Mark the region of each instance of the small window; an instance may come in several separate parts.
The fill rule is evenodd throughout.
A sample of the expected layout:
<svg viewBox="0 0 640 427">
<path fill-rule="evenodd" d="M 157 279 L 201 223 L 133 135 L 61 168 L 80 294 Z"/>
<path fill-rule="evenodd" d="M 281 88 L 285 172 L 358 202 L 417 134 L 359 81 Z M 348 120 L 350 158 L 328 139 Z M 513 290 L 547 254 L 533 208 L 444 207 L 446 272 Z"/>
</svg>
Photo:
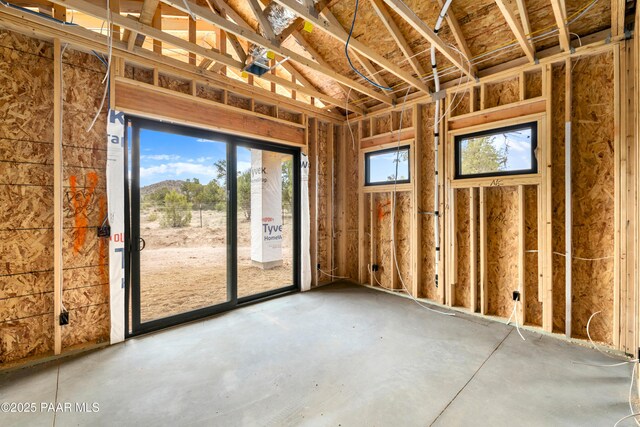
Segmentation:
<svg viewBox="0 0 640 427">
<path fill-rule="evenodd" d="M 380 185 L 398 183 L 410 183 L 410 178 L 409 157 L 410 149 L 408 145 L 403 147 L 387 149 L 368 153 L 365 154 L 365 164 L 366 178 L 365 185 Z"/>
<path fill-rule="evenodd" d="M 537 173 L 537 160 L 535 154 L 537 143 L 537 122 L 527 123 L 458 136 L 455 137 L 455 178 L 486 177 L 508 175 L 531 174 Z"/>
</svg>

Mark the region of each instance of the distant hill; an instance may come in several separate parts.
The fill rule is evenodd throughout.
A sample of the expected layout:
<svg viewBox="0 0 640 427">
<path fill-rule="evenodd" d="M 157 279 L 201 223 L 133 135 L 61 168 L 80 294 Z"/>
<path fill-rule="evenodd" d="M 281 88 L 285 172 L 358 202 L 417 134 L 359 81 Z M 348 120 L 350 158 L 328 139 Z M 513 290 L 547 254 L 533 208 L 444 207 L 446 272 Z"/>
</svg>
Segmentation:
<svg viewBox="0 0 640 427">
<path fill-rule="evenodd" d="M 185 181 L 181 180 L 165 180 L 140 188 L 140 194 L 142 198 L 147 195 L 155 192 L 158 190 L 165 188 L 179 192 L 181 192 L 182 186 Z"/>
</svg>

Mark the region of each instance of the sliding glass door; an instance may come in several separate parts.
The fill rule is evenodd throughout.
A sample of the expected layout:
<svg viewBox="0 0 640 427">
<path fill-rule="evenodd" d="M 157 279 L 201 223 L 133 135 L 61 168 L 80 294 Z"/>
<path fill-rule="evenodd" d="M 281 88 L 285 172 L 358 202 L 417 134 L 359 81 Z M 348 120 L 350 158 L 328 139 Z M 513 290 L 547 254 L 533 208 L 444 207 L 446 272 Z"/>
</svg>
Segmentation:
<svg viewBox="0 0 640 427">
<path fill-rule="evenodd" d="M 131 133 L 130 202 L 131 225 L 129 235 L 130 271 L 127 290 L 130 296 L 130 334 L 142 333 L 224 311 L 244 303 L 298 289 L 298 240 L 294 237 L 299 234 L 299 167 L 299 150 L 217 133 L 131 117 L 129 129 Z"/>
</svg>

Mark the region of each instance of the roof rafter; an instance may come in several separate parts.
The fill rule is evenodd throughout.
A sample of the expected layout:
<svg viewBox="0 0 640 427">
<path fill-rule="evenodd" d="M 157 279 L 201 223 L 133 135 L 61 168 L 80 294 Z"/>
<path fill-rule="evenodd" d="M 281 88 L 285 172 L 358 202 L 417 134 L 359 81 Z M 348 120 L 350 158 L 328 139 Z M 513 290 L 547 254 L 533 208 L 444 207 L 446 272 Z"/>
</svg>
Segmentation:
<svg viewBox="0 0 640 427">
<path fill-rule="evenodd" d="M 467 61 L 471 61 L 473 56 L 464 37 L 458 21 L 452 10 L 450 6 L 447 12 L 445 18 L 450 29 L 455 39 L 459 49 L 464 55 Z M 470 65 L 466 68 L 470 68 L 473 75 L 477 75 L 477 67 L 472 64 L 468 64 Z M 437 0 L 441 10 L 444 6 L 443 0 Z"/>
<path fill-rule="evenodd" d="M 383 68 L 417 89 L 427 94 L 430 93 L 427 85 L 420 80 L 391 62 L 367 46 L 352 37 L 348 46 L 359 54 L 376 63 Z M 348 35 L 345 29 L 341 26 L 338 27 L 325 19 L 312 17 L 306 10 L 305 7 L 295 0 L 273 0 L 276 2 L 290 9 L 299 16 L 314 24 L 319 29 L 343 43 L 346 43 Z M 326 10 L 323 13 L 327 14 L 331 12 Z"/>
<path fill-rule="evenodd" d="M 532 32 L 527 9 L 524 0 L 515 0 L 517 6 L 524 32 L 526 36 L 530 36 Z"/>
<path fill-rule="evenodd" d="M 476 78 L 475 74 L 470 70 L 468 65 L 464 65 L 458 54 L 448 47 L 444 41 L 429 27 L 407 6 L 400 0 L 384 0 L 387 4 L 416 30 L 422 36 L 426 39 L 452 63 L 456 67 L 463 73 L 472 79 Z"/>
<path fill-rule="evenodd" d="M 520 46 L 529 60 L 534 63 L 535 59 L 535 49 L 531 41 L 527 37 L 522 26 L 516 17 L 514 11 L 509 4 L 507 4 L 505 0 L 495 0 L 496 3 L 516 38 Z"/>
<path fill-rule="evenodd" d="M 197 16 L 219 27 L 228 33 L 232 33 L 253 43 L 259 45 L 301 64 L 312 68 L 328 77 L 340 82 L 351 88 L 389 105 L 392 105 L 392 99 L 388 96 L 378 92 L 370 87 L 366 86 L 336 72 L 332 69 L 320 65 L 302 55 L 277 45 L 265 38 L 250 30 L 214 14 L 207 9 L 187 0 L 192 12 Z M 187 11 L 184 2 L 180 0 L 162 0 L 163 2 L 171 5 L 177 9 Z"/>
<path fill-rule="evenodd" d="M 624 33 L 625 24 L 626 2 L 625 0 L 611 0 L 611 26 L 612 36 L 616 36 L 620 35 Z"/>
<path fill-rule="evenodd" d="M 570 51 L 570 39 L 568 29 L 566 23 L 566 8 L 564 0 L 551 0 L 551 3 L 556 23 L 558 27 L 559 31 L 559 42 L 562 50 L 566 52 Z"/>
<path fill-rule="evenodd" d="M 112 23 L 136 32 L 150 37 L 156 40 L 166 43 L 220 63 L 239 70 L 243 68 L 244 64 L 227 55 L 222 54 L 213 49 L 208 49 L 178 37 L 165 33 L 160 30 L 148 25 L 143 24 L 136 20 L 117 14 L 112 14 Z M 325 102 L 338 106 L 342 106 L 342 101 L 336 99 L 312 89 L 301 86 L 281 78 L 269 73 L 267 73 L 261 77 L 265 80 L 271 81 L 286 87 L 295 89 L 301 92 L 317 98 Z M 105 16 L 105 9 L 99 6 L 96 6 L 84 0 L 54 0 L 51 2 L 98 17 Z"/>
<path fill-rule="evenodd" d="M 271 24 L 263 12 L 263 10 L 260 6 L 258 0 L 246 0 L 247 5 L 249 6 L 254 16 L 257 20 L 266 38 L 270 40 L 275 43 L 276 41 L 276 36 L 271 25 Z"/>
<path fill-rule="evenodd" d="M 370 0 L 373 8 L 378 15 L 383 24 L 387 29 L 406 58 L 418 77 L 424 77 L 426 73 L 416 57 L 402 33 L 389 12 L 385 3 L 381 0 Z"/>
</svg>

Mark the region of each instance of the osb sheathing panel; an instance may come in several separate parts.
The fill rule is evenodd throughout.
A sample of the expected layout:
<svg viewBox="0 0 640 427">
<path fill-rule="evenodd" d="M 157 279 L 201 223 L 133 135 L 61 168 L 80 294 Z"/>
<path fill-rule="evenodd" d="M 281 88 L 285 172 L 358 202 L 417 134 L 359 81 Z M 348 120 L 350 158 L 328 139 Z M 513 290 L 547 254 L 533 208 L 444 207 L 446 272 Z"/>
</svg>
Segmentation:
<svg viewBox="0 0 640 427">
<path fill-rule="evenodd" d="M 52 144 L 49 142 L 35 142 L 23 140 L 13 140 L 4 138 L 0 138 L 0 161 L 37 164 L 53 164 L 53 155 Z"/>
<path fill-rule="evenodd" d="M 65 284 L 65 290 L 75 289 L 75 288 L 100 285 L 109 283 L 109 275 L 108 268 L 97 268 L 94 266 L 88 266 L 90 267 L 65 268 L 63 272 L 63 280 Z"/>
<path fill-rule="evenodd" d="M 159 74 L 158 79 L 158 85 L 163 88 L 186 94 L 191 94 L 191 89 L 190 82 L 186 80 L 180 79 L 173 76 L 169 76 L 161 74 Z"/>
<path fill-rule="evenodd" d="M 506 49 L 480 57 L 479 56 L 510 44 L 516 41 L 512 32 L 494 0 L 477 0 L 475 1 L 452 2 L 451 10 L 458 20 L 461 30 L 473 57 L 478 57 L 476 64 L 479 69 L 483 69 L 524 56 L 524 53 L 517 43 L 514 47 Z M 518 21 L 520 18 L 516 8 L 516 14 Z"/>
<path fill-rule="evenodd" d="M 512 292 L 518 288 L 518 191 L 517 187 L 488 187 L 485 192 L 486 201 L 487 241 L 487 272 L 488 314 L 504 317 L 508 317 L 513 309 Z"/>
<path fill-rule="evenodd" d="M 318 122 L 317 143 L 317 201 L 317 229 L 318 247 L 317 258 L 322 270 L 326 272 L 330 272 L 332 263 L 329 257 L 329 247 L 332 243 L 330 226 L 329 198 L 331 186 L 331 177 L 329 174 L 329 169 L 331 160 L 328 157 L 329 149 L 328 145 L 329 139 L 329 129 L 330 125 L 324 122 Z M 325 281 L 331 279 L 325 275 L 320 274 L 320 280 Z"/>
<path fill-rule="evenodd" d="M 246 110 L 251 110 L 251 99 L 249 98 L 241 97 L 234 94 L 229 93 L 228 95 L 227 102 L 228 105 Z"/>
<path fill-rule="evenodd" d="M 396 193 L 395 210 L 395 250 L 398 266 L 398 274 L 407 289 L 410 289 L 413 275 L 411 271 L 411 249 L 412 245 L 411 226 L 411 217 L 413 210 L 411 202 L 411 197 L 410 193 L 404 192 Z M 403 289 L 402 284 L 399 280 L 397 288 Z"/>
<path fill-rule="evenodd" d="M 11 298 L 45 293 L 53 290 L 53 271 L 37 272 L 4 276 L 0 276 L 0 299 L 5 298 Z"/>
<path fill-rule="evenodd" d="M 552 227 L 553 237 L 552 241 L 553 259 L 552 265 L 553 269 L 553 331 L 558 332 L 565 332 L 565 257 L 557 254 L 564 254 L 565 250 L 565 181 L 564 177 L 565 171 L 565 67 L 563 63 L 552 66 L 552 110 L 551 115 L 552 137 L 551 145 L 552 155 Z"/>
<path fill-rule="evenodd" d="M 49 314 L 53 312 L 53 291 L 44 293 L 4 299 L 0 299 L 0 322 L 2 323 L 13 320 L 18 320 L 39 315 Z"/>
<path fill-rule="evenodd" d="M 469 189 L 456 190 L 456 210 L 454 213 L 456 216 L 457 227 L 455 232 L 457 245 L 456 249 L 457 261 L 457 277 L 455 281 L 454 292 L 454 305 L 464 307 L 470 307 L 470 217 L 469 212 L 470 208 Z"/>
<path fill-rule="evenodd" d="M 392 265 L 391 242 L 391 210 L 392 202 L 390 193 L 378 193 L 374 195 L 374 214 L 376 218 L 376 226 L 373 230 L 372 237 L 375 241 L 376 249 L 375 258 L 373 262 L 378 265 L 377 277 L 381 286 L 388 288 L 392 288 Z"/>
<path fill-rule="evenodd" d="M 363 193 L 365 210 L 364 219 L 364 234 L 363 238 L 364 242 L 363 246 L 365 263 L 367 264 L 367 273 L 370 273 L 371 263 L 372 265 L 371 254 L 372 231 L 371 228 L 371 212 L 370 208 L 371 204 L 371 194 L 367 193 Z M 375 285 L 375 280 L 372 280 L 369 274 L 363 278 L 363 283 L 368 283 L 371 285 Z"/>
<path fill-rule="evenodd" d="M 137 66 L 127 65 L 125 67 L 125 77 L 141 82 L 149 84 L 153 84 L 153 70 L 142 68 Z"/>
<path fill-rule="evenodd" d="M 198 84 L 196 90 L 196 95 L 197 97 L 218 102 L 222 102 L 224 98 L 224 92 L 222 89 L 218 89 L 207 85 Z"/>
<path fill-rule="evenodd" d="M 404 129 L 409 128 L 413 126 L 413 108 L 405 108 L 404 112 L 399 113 L 401 117 L 400 119 L 401 121 L 401 125 L 402 129 Z"/>
<path fill-rule="evenodd" d="M 606 29 L 611 26 L 611 2 L 603 1 L 598 1 L 588 12 L 575 22 L 568 27 L 570 31 L 582 36 Z M 566 0 L 566 8 L 568 20 L 571 21 L 587 6 L 592 2 L 585 0 Z"/>
<path fill-rule="evenodd" d="M 2 323 L 0 330 L 0 363 L 4 363 L 19 360 L 27 357 L 39 355 L 49 352 L 53 349 L 53 318 L 52 313 L 18 320 L 14 320 Z"/>
<path fill-rule="evenodd" d="M 254 108 L 254 112 L 270 116 L 275 116 L 275 108 L 272 106 L 256 102 Z"/>
<path fill-rule="evenodd" d="M 422 267 L 422 280 L 419 286 L 418 293 L 420 297 L 437 300 L 437 289 L 434 282 L 435 276 L 435 264 L 434 215 L 428 215 L 423 213 L 434 211 L 434 163 L 433 124 L 434 104 L 429 104 L 422 107 L 422 138 L 415 143 L 420 144 L 422 154 L 420 176 L 422 190 L 419 199 L 418 211 L 421 212 L 422 224 L 420 232 L 421 234 L 421 250 L 422 258 L 420 264 Z"/>
<path fill-rule="evenodd" d="M 392 122 L 391 117 L 388 113 L 383 115 L 377 116 L 373 118 L 373 135 L 383 134 L 392 131 Z"/>
<path fill-rule="evenodd" d="M 470 91 L 467 91 L 455 93 L 450 101 L 451 105 L 449 108 L 451 112 L 450 116 L 453 117 L 464 114 L 471 113 L 471 108 L 470 102 L 471 100 Z"/>
<path fill-rule="evenodd" d="M 485 85 L 485 108 L 490 108 L 504 105 L 519 101 L 519 77 L 514 78 L 494 83 L 489 83 Z"/>
<path fill-rule="evenodd" d="M 358 232 L 359 204 L 359 160 L 359 151 L 358 126 L 354 124 L 352 126 L 353 138 L 346 125 L 343 132 L 344 138 L 340 143 L 346 145 L 346 177 L 345 219 L 347 238 L 347 250 L 349 255 L 347 258 L 347 275 L 354 280 L 358 280 Z"/>
<path fill-rule="evenodd" d="M 70 324 L 62 328 L 63 349 L 79 343 L 102 341 L 108 337 L 109 317 L 108 309 L 94 309 L 99 304 L 107 306 L 109 290 L 103 283 L 90 287 L 84 280 L 88 273 L 80 274 L 78 268 L 89 268 L 94 270 L 93 275 L 103 276 L 108 275 L 108 240 L 96 236 L 95 227 L 102 223 L 107 213 L 106 192 L 106 152 L 104 148 L 104 136 L 106 132 L 106 110 L 102 111 L 91 132 L 85 131 L 98 109 L 104 88 L 99 78 L 105 71 L 98 69 L 90 69 L 69 64 L 89 62 L 92 56 L 72 50 L 67 52 L 64 69 L 64 79 L 65 97 L 63 121 L 64 138 L 63 159 L 63 265 L 65 270 L 73 269 L 72 273 L 65 273 L 63 300 L 70 313 Z M 178 91 L 181 82 L 161 76 L 167 87 Z"/>
<path fill-rule="evenodd" d="M 22 140 L 51 142 L 53 137 L 53 127 L 51 123 L 53 116 L 53 87 L 52 58 L 38 55 L 10 48 L 0 47 L 0 86 L 2 90 L 2 101 L 0 105 L 0 138 L 5 138 L 13 140 Z M 35 50 L 31 43 L 25 43 L 30 50 Z M 9 40 L 4 31 L 3 41 L 8 42 Z M 46 49 L 45 53 L 50 54 L 50 50 Z"/>
<path fill-rule="evenodd" d="M 573 240 L 574 256 L 586 258 L 613 257 L 614 253 L 614 79 L 613 53 L 606 53 L 582 58 L 573 65 L 572 127 L 572 170 Z M 592 322 L 590 330 L 592 339 L 612 344 L 613 306 L 613 259 L 586 261 L 574 259 L 572 266 L 573 281 L 572 328 L 574 336 L 586 337 L 586 322 L 594 312 L 601 311 L 598 321 Z"/>
<path fill-rule="evenodd" d="M 0 265 L 0 275 L 6 275 L 48 270 L 53 268 L 53 248 L 51 244 L 53 240 L 53 233 L 52 229 L 38 229 L 34 230 L 24 230 L 0 231 L 0 241 L 4 242 L 0 246 L 0 257 L 3 261 Z"/>
<path fill-rule="evenodd" d="M 524 85 L 525 93 L 524 95 L 525 99 L 529 99 L 537 97 L 542 95 L 542 71 L 532 71 L 524 74 Z"/>
<path fill-rule="evenodd" d="M 69 348 L 81 344 L 103 342 L 107 340 L 109 335 L 109 304 L 100 304 L 98 305 L 80 307 L 76 309 L 69 310 L 69 326 L 62 327 L 62 344 L 63 348 Z M 76 324 L 76 327 L 71 326 Z"/>
<path fill-rule="evenodd" d="M 526 323 L 538 326 L 542 326 L 542 305 L 539 301 L 538 296 L 538 259 L 539 253 L 534 251 L 538 250 L 538 225 L 537 192 L 538 190 L 536 186 L 525 186 L 525 281 L 524 285 L 525 295 L 525 313 Z"/>
<path fill-rule="evenodd" d="M 53 221 L 53 187 L 45 187 L 22 185 L 0 185 L 0 229 L 4 230 L 19 229 L 35 229 L 52 227 Z"/>
<path fill-rule="evenodd" d="M 525 3 L 532 32 L 531 37 L 535 37 L 534 44 L 535 48 L 539 51 L 558 44 L 559 43 L 557 30 L 548 36 L 543 36 L 548 32 L 556 28 L 556 24 L 551 3 L 547 0 L 528 0 L 523 3 Z M 514 8 L 516 6 L 512 1 Z"/>
<path fill-rule="evenodd" d="M 104 136 L 106 132 L 106 108 L 99 116 L 93 128 L 87 133 L 87 129 L 99 109 L 105 85 L 101 83 L 104 73 L 96 71 L 63 64 L 64 86 L 63 99 L 63 145 L 92 149 L 104 149 Z M 76 52 L 77 55 L 88 55 Z"/>
</svg>

